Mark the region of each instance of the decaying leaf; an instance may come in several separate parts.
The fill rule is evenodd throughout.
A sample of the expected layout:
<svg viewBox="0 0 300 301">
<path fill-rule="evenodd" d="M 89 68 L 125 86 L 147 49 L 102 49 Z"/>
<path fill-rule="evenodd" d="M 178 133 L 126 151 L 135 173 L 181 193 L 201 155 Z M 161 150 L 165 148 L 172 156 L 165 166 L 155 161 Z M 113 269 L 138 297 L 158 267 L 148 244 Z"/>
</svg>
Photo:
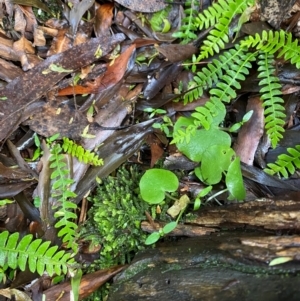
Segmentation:
<svg viewBox="0 0 300 301">
<path fill-rule="evenodd" d="M 34 68 L 25 73 L 24 76 L 18 78 L 12 81 L 4 88 L 0 90 L 0 97 L 7 96 L 7 101 L 0 102 L 0 140 L 4 139 L 8 133 L 12 131 L 19 124 L 24 120 L 28 118 L 28 116 L 22 116 L 25 109 L 31 104 L 36 103 L 39 98 L 52 88 L 54 84 L 61 80 L 67 73 L 52 72 L 46 75 L 42 75 L 42 71 L 46 69 L 54 62 L 66 69 L 72 69 L 74 70 L 90 64 L 96 60 L 94 54 L 100 43 L 102 46 L 102 51 L 104 56 L 111 51 L 116 44 L 121 42 L 126 37 L 122 34 L 116 34 L 112 37 L 105 37 L 93 39 L 86 43 L 78 45 L 63 53 L 51 56 Z"/>
<path fill-rule="evenodd" d="M 65 16 L 69 22 L 71 29 L 71 34 L 74 38 L 75 37 L 77 30 L 78 25 L 82 17 L 87 10 L 94 4 L 94 0 L 83 0 L 79 2 L 78 2 L 70 9 L 66 4 L 64 7 L 64 12 Z"/>
<path fill-rule="evenodd" d="M 98 93 L 102 90 L 114 85 L 120 81 L 123 77 L 126 71 L 127 71 L 128 65 L 131 61 L 132 55 L 135 50 L 135 44 L 133 44 L 125 50 L 119 57 L 117 57 L 112 65 L 109 64 L 105 73 L 97 78 L 92 82 L 87 82 L 84 87 L 79 85 L 72 87 L 68 87 L 61 90 L 58 93 L 59 96 L 78 94 L 87 94 Z"/>
<path fill-rule="evenodd" d="M 94 30 L 97 37 L 108 34 L 110 28 L 112 23 L 113 15 L 113 11 L 114 5 L 111 3 L 105 3 L 107 4 L 97 5 L 100 7 L 96 8 L 95 21 Z"/>
<path fill-rule="evenodd" d="M 256 97 L 257 98 L 250 98 L 247 107 L 247 111 L 253 110 L 254 113 L 249 121 L 243 125 L 238 135 L 236 143 L 234 147 L 236 153 L 241 159 L 241 161 L 249 165 L 253 165 L 254 156 L 258 145 L 261 138 L 263 134 L 264 122 L 264 112 L 260 98 Z"/>
<path fill-rule="evenodd" d="M 184 210 L 190 201 L 189 197 L 185 194 L 181 196 L 180 199 L 176 200 L 174 204 L 167 210 L 167 213 L 173 218 L 175 218 L 180 212 L 180 211 Z"/>
</svg>

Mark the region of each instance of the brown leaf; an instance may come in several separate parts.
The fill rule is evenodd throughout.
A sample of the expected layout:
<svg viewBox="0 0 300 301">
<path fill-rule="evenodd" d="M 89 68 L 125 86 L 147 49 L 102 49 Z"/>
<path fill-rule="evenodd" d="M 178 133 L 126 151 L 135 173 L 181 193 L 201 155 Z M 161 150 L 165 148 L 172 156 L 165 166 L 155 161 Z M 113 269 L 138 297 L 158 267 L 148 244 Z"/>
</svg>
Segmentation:
<svg viewBox="0 0 300 301">
<path fill-rule="evenodd" d="M 160 46 L 156 46 L 156 48 L 159 52 L 165 56 L 168 61 L 172 62 L 176 62 L 183 61 L 189 58 L 199 50 L 193 45 L 189 44 L 185 45 L 177 44 L 165 44 Z"/>
<path fill-rule="evenodd" d="M 23 71 L 21 69 L 11 62 L 4 60 L 0 58 L 0 79 L 4 80 L 7 82 L 9 82 L 22 75 L 23 73 Z"/>
<path fill-rule="evenodd" d="M 19 56 L 22 67 L 23 70 L 26 71 L 33 68 L 35 65 L 30 59 L 28 56 L 28 54 L 34 54 L 35 52 L 31 42 L 27 40 L 23 35 L 18 41 L 14 42 L 13 47 L 13 48 L 15 51 Z"/>
<path fill-rule="evenodd" d="M 17 31 L 22 32 L 20 33 L 24 34 L 26 25 L 26 21 L 22 11 L 20 7 L 17 4 L 15 7 L 14 22 L 15 20 L 14 30 Z"/>
<path fill-rule="evenodd" d="M 133 44 L 125 50 L 120 56 L 115 59 L 115 62 L 111 65 L 109 64 L 105 73 L 97 78 L 92 82 L 87 82 L 85 86 L 71 86 L 63 89 L 58 92 L 59 97 L 60 96 L 78 94 L 87 94 L 98 93 L 102 90 L 114 85 L 120 81 L 123 77 L 126 71 L 131 58 L 133 53 L 135 49 L 135 45 Z"/>
<path fill-rule="evenodd" d="M 114 6 L 113 3 L 107 3 L 102 5 L 101 5 L 96 9 L 95 22 L 94 28 L 96 37 L 101 37 L 99 36 L 104 35 L 109 34 L 109 30 L 111 26 L 113 17 L 113 10 Z"/>
<path fill-rule="evenodd" d="M 240 157 L 241 161 L 249 165 L 253 165 L 254 156 L 259 142 L 263 134 L 264 122 L 264 112 L 261 101 L 259 97 L 250 98 L 247 106 L 247 111 L 253 110 L 253 114 L 250 120 L 244 124 L 239 132 L 237 140 L 234 149 L 239 157 Z"/>
<path fill-rule="evenodd" d="M 105 55 L 110 52 L 117 43 L 121 42 L 125 38 L 123 34 L 116 34 L 112 37 L 107 37 L 92 39 L 88 42 L 74 47 L 66 52 L 52 56 L 47 59 L 34 68 L 25 73 L 24 76 L 18 78 L 9 83 L 6 87 L 0 90 L 0 97 L 6 97 L 6 100 L 0 102 L 0 140 L 4 139 L 13 129 L 25 119 L 22 117 L 24 109 L 34 103 L 64 77 L 71 72 L 58 72 L 52 71 L 46 75 L 41 73 L 48 69 L 51 64 L 56 64 L 67 70 L 75 70 L 92 63 L 96 60 L 95 53 L 101 44 L 102 55 Z"/>
<path fill-rule="evenodd" d="M 157 143 L 153 143 L 153 145 L 152 143 L 150 147 L 151 149 L 151 162 L 150 167 L 152 168 L 155 164 L 162 156 L 164 152 L 163 148 L 158 144 Z"/>
<path fill-rule="evenodd" d="M 94 0 L 83 0 L 73 5 L 72 9 L 70 9 L 65 3 L 64 8 L 64 12 L 65 16 L 69 22 L 71 29 L 71 35 L 74 36 L 76 35 L 78 25 L 82 17 L 87 10 L 94 4 Z"/>
<path fill-rule="evenodd" d="M 102 285 L 115 275 L 123 270 L 127 266 L 116 266 L 111 268 L 103 270 L 88 274 L 83 276 L 80 283 L 79 296 L 79 301 L 87 297 L 96 290 Z M 45 291 L 43 293 L 46 297 L 46 301 L 54 301 L 58 300 L 63 301 L 70 301 L 71 282 L 69 281 L 63 283 L 56 285 Z"/>
</svg>

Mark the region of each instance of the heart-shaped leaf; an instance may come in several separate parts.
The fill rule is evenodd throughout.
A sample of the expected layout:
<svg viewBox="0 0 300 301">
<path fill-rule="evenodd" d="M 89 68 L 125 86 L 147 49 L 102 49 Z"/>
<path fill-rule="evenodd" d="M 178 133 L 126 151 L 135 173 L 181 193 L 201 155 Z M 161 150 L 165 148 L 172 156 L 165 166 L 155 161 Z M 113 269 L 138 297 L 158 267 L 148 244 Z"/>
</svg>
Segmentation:
<svg viewBox="0 0 300 301">
<path fill-rule="evenodd" d="M 218 144 L 208 147 L 203 154 L 200 169 L 202 180 L 210 185 L 212 185 L 220 182 L 223 174 L 228 168 L 232 161 L 232 159 L 235 155 L 234 150 L 226 145 L 220 145 Z M 199 172 L 199 168 L 197 171 Z"/>
<path fill-rule="evenodd" d="M 226 146 L 229 148 L 231 144 L 231 139 L 229 135 L 225 132 L 219 130 L 215 128 L 211 128 L 210 130 L 205 130 L 203 129 L 196 131 L 195 135 L 192 136 L 189 143 L 181 142 L 176 144 L 180 152 L 186 155 L 191 160 L 196 162 L 200 162 L 204 153 L 208 148 L 217 144 L 220 145 Z"/>
<path fill-rule="evenodd" d="M 175 174 L 170 171 L 162 169 L 150 169 L 143 175 L 139 183 L 141 196 L 142 196 L 143 200 L 151 204 L 159 204 L 164 200 L 165 196 L 165 192 L 171 192 L 175 191 L 178 187 L 179 183 L 178 179 Z"/>
</svg>

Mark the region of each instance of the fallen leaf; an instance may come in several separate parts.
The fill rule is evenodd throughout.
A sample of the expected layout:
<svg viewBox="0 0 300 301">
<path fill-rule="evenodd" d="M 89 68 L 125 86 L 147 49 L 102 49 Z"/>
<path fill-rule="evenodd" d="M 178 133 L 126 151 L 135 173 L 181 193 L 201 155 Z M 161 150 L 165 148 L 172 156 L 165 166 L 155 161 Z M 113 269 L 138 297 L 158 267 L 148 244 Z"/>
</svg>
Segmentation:
<svg viewBox="0 0 300 301">
<path fill-rule="evenodd" d="M 98 38 L 99 36 L 108 34 L 112 23 L 113 15 L 113 11 L 114 5 L 111 3 L 107 3 L 102 5 L 101 5 L 96 9 L 95 20 L 94 28 L 95 34 Z"/>
<path fill-rule="evenodd" d="M 87 297 L 96 290 L 102 285 L 115 275 L 123 270 L 127 266 L 116 266 L 114 267 L 88 274 L 83 276 L 80 283 L 79 294 L 79 301 Z M 63 301 L 69 301 L 70 297 L 71 285 L 69 281 L 56 285 L 45 291 L 43 293 L 46 297 L 46 301 L 54 301 L 58 300 Z"/>
<path fill-rule="evenodd" d="M 109 87 L 114 85 L 120 81 L 123 77 L 126 71 L 127 71 L 128 65 L 131 61 L 132 55 L 135 50 L 135 45 L 133 44 L 125 50 L 121 55 L 117 57 L 112 65 L 109 64 L 105 73 L 97 78 L 92 82 L 87 82 L 84 87 L 79 85 L 75 86 L 70 86 L 58 91 L 58 95 L 61 96 L 79 94 L 87 94 L 98 93 L 105 89 L 109 88 Z"/>
<path fill-rule="evenodd" d="M 28 106 L 37 102 L 38 99 L 48 91 L 68 73 L 63 73 L 52 72 L 44 76 L 41 72 L 49 67 L 54 62 L 66 69 L 73 69 L 75 70 L 90 64 L 96 60 L 94 55 L 100 43 L 101 44 L 103 55 L 105 55 L 111 51 L 114 46 L 124 40 L 125 36 L 122 34 L 116 34 L 112 37 L 105 37 L 92 39 L 87 43 L 78 45 L 63 53 L 51 56 L 34 68 L 25 73 L 24 76 L 16 78 L 0 90 L 0 97 L 7 96 L 7 101 L 0 102 L 0 140 L 4 139 L 14 128 L 24 120 L 23 113 Z"/>
<path fill-rule="evenodd" d="M 237 155 L 240 157 L 241 161 L 249 165 L 253 165 L 254 157 L 256 151 L 260 140 L 263 134 L 264 124 L 264 112 L 261 101 L 259 97 L 249 99 L 247 107 L 247 111 L 253 110 L 253 114 L 250 120 L 243 125 L 239 132 L 237 140 L 234 146 L 234 149 Z"/>
</svg>

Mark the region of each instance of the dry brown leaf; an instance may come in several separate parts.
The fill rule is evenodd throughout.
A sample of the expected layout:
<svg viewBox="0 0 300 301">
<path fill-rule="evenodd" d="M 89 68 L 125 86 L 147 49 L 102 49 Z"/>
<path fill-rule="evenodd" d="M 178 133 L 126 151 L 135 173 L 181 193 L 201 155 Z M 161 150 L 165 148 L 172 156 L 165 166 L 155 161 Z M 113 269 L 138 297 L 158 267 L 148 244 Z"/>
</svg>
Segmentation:
<svg viewBox="0 0 300 301">
<path fill-rule="evenodd" d="M 63 52 L 71 48 L 71 41 L 69 37 L 65 34 L 69 31 L 68 30 L 67 28 L 61 28 L 59 29 L 58 29 L 56 37 L 53 39 L 52 44 L 47 54 L 47 56 L 49 56 Z"/>
<path fill-rule="evenodd" d="M 23 70 L 26 71 L 33 68 L 35 64 L 29 60 L 27 54 L 34 54 L 35 52 L 34 47 L 33 49 L 32 43 L 23 36 L 17 41 L 15 43 L 14 41 L 13 48 L 15 51 L 19 56 L 19 57 L 22 67 Z"/>
<path fill-rule="evenodd" d="M 22 11 L 19 5 L 17 5 L 15 6 L 14 23 L 14 30 L 18 32 L 21 32 L 22 36 L 24 34 L 26 26 L 26 21 Z"/>
<path fill-rule="evenodd" d="M 98 9 L 96 6 L 95 23 L 94 28 L 96 36 L 99 37 L 99 36 L 108 34 L 112 23 L 113 15 L 113 10 L 114 6 L 113 3 L 107 3 L 102 5 L 98 5 Z"/>
<path fill-rule="evenodd" d="M 44 33 L 40 28 L 36 27 L 34 29 L 34 46 L 45 46 L 46 44 L 46 40 L 44 34 Z"/>
<path fill-rule="evenodd" d="M 247 111 L 253 110 L 253 114 L 250 120 L 244 124 L 239 132 L 237 140 L 234 146 L 235 153 L 240 157 L 242 163 L 243 162 L 249 165 L 253 165 L 254 157 L 258 145 L 261 138 L 263 134 L 264 124 L 264 112 L 261 101 L 259 97 L 254 97 L 249 99 L 247 107 Z"/>
<path fill-rule="evenodd" d="M 23 71 L 18 67 L 16 65 L 9 61 L 4 60 L 0 58 L 0 79 L 7 81 L 5 82 L 9 82 L 11 81 L 17 77 L 22 75 L 23 73 Z"/>
<path fill-rule="evenodd" d="M 0 57 L 4 58 L 5 59 L 15 61 L 19 61 L 19 56 L 13 48 L 13 41 L 9 39 L 7 39 L 0 37 Z"/>
<path fill-rule="evenodd" d="M 103 270 L 102 270 L 89 274 L 83 276 L 80 283 L 79 296 L 79 301 L 87 297 L 96 290 L 102 285 L 115 275 L 123 270 L 127 266 L 117 266 Z M 71 285 L 69 281 L 56 285 L 47 290 L 43 292 L 45 295 L 47 301 L 57 301 L 55 300 L 64 301 L 70 301 L 70 295 Z"/>
<path fill-rule="evenodd" d="M 108 66 L 106 72 L 102 75 L 97 78 L 92 82 L 87 82 L 85 86 L 79 86 L 81 85 L 67 87 L 59 91 L 57 95 L 61 96 L 77 94 L 87 94 L 98 93 L 102 90 L 114 85 L 120 81 L 123 77 L 127 69 L 131 56 L 135 49 L 135 44 L 133 44 L 125 50 L 120 56 L 116 58 L 113 64 Z"/>
</svg>

